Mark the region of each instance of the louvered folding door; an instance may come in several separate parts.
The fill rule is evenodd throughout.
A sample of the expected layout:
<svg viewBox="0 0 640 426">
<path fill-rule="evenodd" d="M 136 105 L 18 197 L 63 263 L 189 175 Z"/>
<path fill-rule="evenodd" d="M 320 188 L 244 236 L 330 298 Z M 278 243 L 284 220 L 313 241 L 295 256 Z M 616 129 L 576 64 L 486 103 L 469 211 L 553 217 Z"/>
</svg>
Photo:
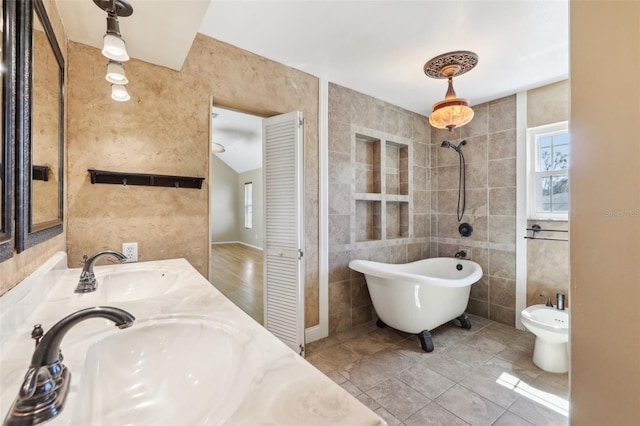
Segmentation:
<svg viewBox="0 0 640 426">
<path fill-rule="evenodd" d="M 294 112 L 268 118 L 263 121 L 263 162 L 265 207 L 264 270 L 264 325 L 273 334 L 295 351 L 302 354 L 304 345 L 304 322 L 303 259 L 302 254 L 303 240 L 302 193 L 303 186 L 302 171 L 302 112 Z"/>
</svg>

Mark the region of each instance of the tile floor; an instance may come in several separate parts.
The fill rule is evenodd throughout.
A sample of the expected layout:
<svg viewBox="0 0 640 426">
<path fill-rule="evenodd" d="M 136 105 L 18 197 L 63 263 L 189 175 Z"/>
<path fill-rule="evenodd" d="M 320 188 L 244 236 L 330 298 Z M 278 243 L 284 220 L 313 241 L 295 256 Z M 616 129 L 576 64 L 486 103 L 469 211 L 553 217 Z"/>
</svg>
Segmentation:
<svg viewBox="0 0 640 426">
<path fill-rule="evenodd" d="M 568 375 L 547 373 L 535 366 L 531 360 L 534 338 L 532 334 L 479 317 L 470 315 L 472 330 L 465 330 L 452 323 L 443 325 L 432 332 L 435 350 L 429 354 L 422 351 L 417 337 L 388 328 L 379 329 L 373 321 L 307 345 L 307 360 L 387 421 L 389 425 L 497 425 L 501 426 L 538 425 L 568 425 Z"/>
</svg>

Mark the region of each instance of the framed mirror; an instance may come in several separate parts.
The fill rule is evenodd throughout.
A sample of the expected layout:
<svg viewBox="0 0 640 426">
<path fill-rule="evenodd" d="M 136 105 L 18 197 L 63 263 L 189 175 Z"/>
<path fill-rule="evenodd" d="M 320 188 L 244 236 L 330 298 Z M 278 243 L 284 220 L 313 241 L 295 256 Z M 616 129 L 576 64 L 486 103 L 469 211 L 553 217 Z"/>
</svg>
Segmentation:
<svg viewBox="0 0 640 426">
<path fill-rule="evenodd" d="M 16 244 L 18 253 L 61 233 L 63 226 L 63 202 L 64 80 L 64 59 L 42 0 L 18 2 L 19 21 L 25 28 L 19 29 L 21 49 L 18 62 L 17 133 L 18 143 L 16 147 Z"/>
<path fill-rule="evenodd" d="M 2 139 L 0 143 L 0 262 L 12 257 L 14 251 L 13 228 L 13 177 L 15 134 L 14 130 L 15 114 L 15 96 L 16 40 L 16 1 L 1 1 L 0 29 L 2 33 L 2 102 L 0 106 L 2 121 Z"/>
</svg>

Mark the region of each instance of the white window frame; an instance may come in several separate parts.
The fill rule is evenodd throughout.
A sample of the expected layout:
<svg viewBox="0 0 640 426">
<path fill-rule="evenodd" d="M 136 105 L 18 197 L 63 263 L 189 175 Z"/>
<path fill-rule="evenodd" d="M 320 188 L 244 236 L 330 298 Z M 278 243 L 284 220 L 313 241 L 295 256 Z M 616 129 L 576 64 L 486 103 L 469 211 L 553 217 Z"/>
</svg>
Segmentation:
<svg viewBox="0 0 640 426">
<path fill-rule="evenodd" d="M 553 220 L 568 221 L 568 212 L 547 212 L 542 210 L 539 194 L 541 194 L 541 178 L 547 176 L 568 176 L 568 169 L 558 170 L 538 171 L 539 151 L 538 141 L 541 137 L 567 133 L 569 130 L 567 121 L 560 122 L 527 129 L 527 138 L 528 154 L 527 169 L 528 191 L 528 219 L 543 220 Z M 569 164 L 571 164 L 571 158 L 569 153 Z"/>
<path fill-rule="evenodd" d="M 245 182 L 244 185 L 244 229 L 253 229 L 253 197 L 252 182 Z"/>
</svg>

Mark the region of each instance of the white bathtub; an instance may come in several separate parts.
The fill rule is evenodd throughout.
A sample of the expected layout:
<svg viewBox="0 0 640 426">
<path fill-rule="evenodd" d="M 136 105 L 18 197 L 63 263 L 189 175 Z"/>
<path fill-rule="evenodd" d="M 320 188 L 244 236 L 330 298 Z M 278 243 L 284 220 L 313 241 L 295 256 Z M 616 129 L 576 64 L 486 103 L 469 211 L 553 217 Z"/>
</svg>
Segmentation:
<svg viewBox="0 0 640 426">
<path fill-rule="evenodd" d="M 470 323 L 464 312 L 467 307 L 471 286 L 481 278 L 483 273 L 481 266 L 470 260 L 443 257 L 427 259 L 405 264 L 391 264 L 362 260 L 354 260 L 349 263 L 349 268 L 364 274 L 375 310 L 383 324 L 379 322 L 379 326 L 386 325 L 408 333 L 418 334 L 424 350 L 428 352 L 434 350 L 429 331 L 453 319 L 459 319 L 463 328 L 470 328 Z"/>
</svg>

